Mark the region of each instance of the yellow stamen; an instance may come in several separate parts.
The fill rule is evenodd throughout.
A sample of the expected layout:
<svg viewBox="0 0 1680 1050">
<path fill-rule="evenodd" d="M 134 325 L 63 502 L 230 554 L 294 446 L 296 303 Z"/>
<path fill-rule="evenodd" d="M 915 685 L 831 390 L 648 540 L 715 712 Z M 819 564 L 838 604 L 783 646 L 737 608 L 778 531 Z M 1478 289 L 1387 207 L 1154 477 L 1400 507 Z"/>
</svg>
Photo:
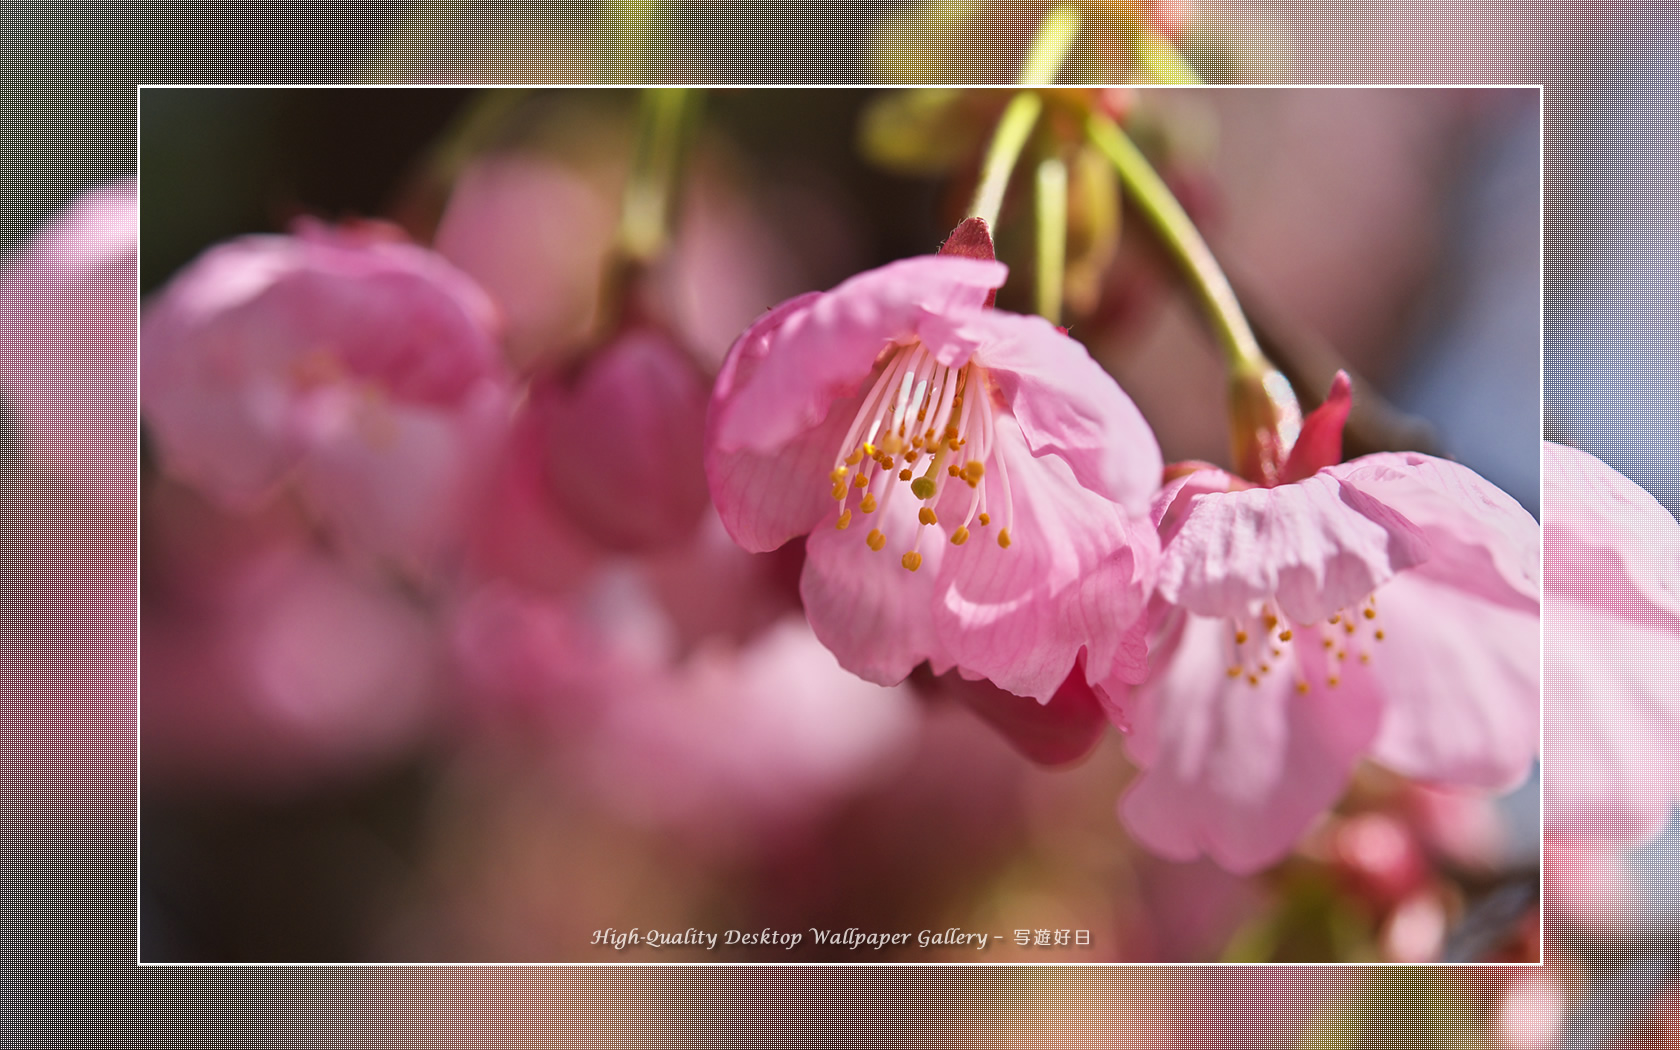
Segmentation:
<svg viewBox="0 0 1680 1050">
<path fill-rule="evenodd" d="M 990 522 L 990 517 L 988 513 L 983 512 L 978 515 L 978 520 L 981 526 L 987 526 Z"/>
<path fill-rule="evenodd" d="M 1363 612 L 1364 617 L 1368 620 L 1375 619 L 1376 613 L 1373 608 L 1366 608 Z"/>
<path fill-rule="evenodd" d="M 1233 679 L 1239 677 L 1242 673 L 1241 668 L 1236 666 L 1232 666 L 1227 669 L 1227 676 Z"/>
<path fill-rule="evenodd" d="M 914 572 L 918 570 L 922 562 L 922 555 L 916 551 L 911 551 L 904 554 L 901 560 L 903 567 L 909 571 Z"/>
<path fill-rule="evenodd" d="M 845 530 L 849 526 L 851 519 L 851 510 L 848 508 L 842 511 L 837 520 L 836 528 L 840 530 Z"/>
<path fill-rule="evenodd" d="M 854 450 L 851 454 L 846 457 L 844 462 L 849 466 L 855 466 L 859 464 L 865 454 L 863 450 Z"/>
<path fill-rule="evenodd" d="M 966 542 L 969 537 L 969 530 L 964 526 L 960 526 L 952 535 L 950 539 L 951 543 L 959 546 Z"/>
<path fill-rule="evenodd" d="M 885 540 L 885 535 L 878 529 L 874 529 L 866 536 L 866 544 L 871 550 L 879 551 L 884 548 Z"/>
<path fill-rule="evenodd" d="M 1279 633 L 1279 639 L 1286 642 L 1291 640 L 1293 636 L 1293 632 L 1289 629 L 1286 629 Z"/>
<path fill-rule="evenodd" d="M 838 482 L 842 482 L 848 473 L 848 468 L 844 466 L 840 466 L 835 468 L 831 473 L 831 481 Z"/>
<path fill-rule="evenodd" d="M 861 473 L 854 478 L 853 485 L 860 489 L 868 487 L 868 479 Z"/>
<path fill-rule="evenodd" d="M 831 494 L 835 500 L 844 500 L 847 495 L 847 487 L 844 482 L 838 482 L 834 485 Z"/>
<path fill-rule="evenodd" d="M 874 493 L 868 493 L 863 498 L 860 504 L 861 511 L 866 514 L 874 512 L 877 506 L 877 501 Z"/>
<path fill-rule="evenodd" d="M 921 524 L 926 525 L 930 525 L 937 524 L 938 519 L 934 511 L 930 508 L 924 506 L 919 510 L 918 517 Z"/>
<path fill-rule="evenodd" d="M 1309 684 L 1305 681 L 1298 681 L 1295 688 L 1298 693 L 1304 695 L 1309 692 Z"/>
<path fill-rule="evenodd" d="M 912 477 L 912 471 L 909 467 L 905 467 L 900 471 L 898 476 L 901 481 L 910 481 Z"/>
<path fill-rule="evenodd" d="M 1235 640 L 1238 645 L 1244 644 L 1248 639 L 1248 635 L 1246 631 L 1238 630 L 1235 633 Z"/>
<path fill-rule="evenodd" d="M 998 536 L 998 543 L 1001 548 L 1007 549 L 1012 543 L 1008 528 L 1002 528 Z"/>
</svg>

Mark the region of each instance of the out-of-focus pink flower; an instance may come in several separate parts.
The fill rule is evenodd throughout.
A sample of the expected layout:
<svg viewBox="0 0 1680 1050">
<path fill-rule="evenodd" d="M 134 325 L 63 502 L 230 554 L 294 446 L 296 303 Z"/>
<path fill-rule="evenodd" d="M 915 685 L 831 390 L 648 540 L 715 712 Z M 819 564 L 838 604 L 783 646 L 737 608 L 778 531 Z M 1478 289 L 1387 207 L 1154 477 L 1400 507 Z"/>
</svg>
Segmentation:
<svg viewBox="0 0 1680 1050">
<path fill-rule="evenodd" d="M 511 391 L 496 339 L 494 306 L 473 282 L 439 257 L 413 244 L 309 225 L 296 236 L 250 236 L 213 248 L 175 278 L 146 313 L 142 335 L 142 404 L 165 469 L 235 509 L 260 506 L 289 484 L 315 513 L 370 550 L 422 567 L 457 536 L 489 457 L 507 426 Z"/>
<path fill-rule="evenodd" d="M 576 376 L 546 375 L 533 382 L 528 409 L 538 418 L 544 468 L 555 501 L 573 523 L 604 549 L 635 552 L 668 546 L 692 536 L 708 502 L 702 454 L 707 396 L 706 384 L 691 361 L 668 337 L 653 327 L 634 327 L 594 354 Z"/>
<path fill-rule="evenodd" d="M 1082 649 L 1089 682 L 1142 675 L 1141 639 L 1129 636 L 1152 582 L 1157 540 L 1141 518 L 1160 473 L 1159 447 L 1133 404 L 1079 345 L 1042 320 L 982 308 L 1007 271 L 996 261 L 942 255 L 903 260 L 778 305 L 753 324 L 733 346 L 714 390 L 707 437 L 707 475 L 724 525 L 747 550 L 768 551 L 810 532 L 801 591 L 812 627 L 844 667 L 876 683 L 900 682 L 923 659 L 1046 703 L 1069 676 Z"/>
<path fill-rule="evenodd" d="M 294 237 L 245 237 L 213 249 L 180 273 L 147 311 L 141 331 L 141 402 L 166 470 L 235 509 L 255 509 L 290 485 L 311 510 L 375 553 L 422 565 L 453 540 L 471 510 L 483 465 L 506 429 L 512 390 L 497 347 L 495 306 L 465 276 L 424 248 L 359 232 L 307 225 Z"/>
<path fill-rule="evenodd" d="M 904 689 L 871 686 L 844 672 L 803 623 L 788 618 L 741 647 L 708 645 L 667 671 L 624 682 L 620 695 L 603 707 L 603 721 L 586 757 L 598 785 L 628 817 L 727 835 L 743 818 L 770 829 L 837 798 L 898 753 L 916 725 L 915 704 Z"/>
<path fill-rule="evenodd" d="M 951 673 L 940 677 L 929 688 L 936 695 L 961 703 L 999 731 L 1012 746 L 1035 762 L 1052 766 L 1072 763 L 1091 753 L 1110 724 L 1103 700 L 1085 678 L 1083 671 L 1076 668 L 1046 704 L 1023 704 L 1017 696 L 996 687 L 986 680 L 970 680 Z"/>
<path fill-rule="evenodd" d="M 1235 871 L 1253 870 L 1275 861 L 1340 794 L 1356 762 L 1367 754 L 1403 775 L 1433 782 L 1500 790 L 1515 786 L 1527 774 L 1539 743 L 1539 528 L 1517 502 L 1462 466 L 1416 453 L 1376 454 L 1338 465 L 1340 441 L 1326 441 L 1327 428 L 1339 433 L 1351 399 L 1346 377 L 1340 375 L 1326 403 L 1305 422 L 1300 443 L 1282 475 L 1302 480 L 1260 489 L 1218 469 L 1197 469 L 1162 488 L 1154 507 L 1163 545 L 1151 648 L 1153 674 L 1133 695 L 1136 724 L 1128 748 L 1144 770 L 1121 805 L 1125 821 L 1144 843 L 1172 858 L 1206 854 Z"/>
<path fill-rule="evenodd" d="M 1680 524 L 1648 493 L 1588 453 L 1548 442 L 1544 453 L 1546 633 L 1545 666 L 1547 724 L 1545 817 L 1548 840 L 1629 844 L 1654 836 L 1668 821 L 1673 803 L 1680 798 L 1680 716 Z"/>
<path fill-rule="evenodd" d="M 352 775 L 397 755 L 418 738 L 436 706 L 440 666 L 432 627 L 424 613 L 399 594 L 308 547 L 283 515 L 231 518 L 165 481 L 147 495 L 141 725 L 148 777 L 161 784 L 210 781 L 257 791 L 312 789 L 327 779 Z"/>
<path fill-rule="evenodd" d="M 605 258 L 612 239 L 615 213 L 608 199 L 584 177 L 562 165 L 516 154 L 486 157 L 468 168 L 456 183 L 433 241 L 437 251 L 472 277 L 495 299 L 504 314 L 510 357 L 522 365 L 532 364 L 584 339 L 593 325 Z"/>
<path fill-rule="evenodd" d="M 114 507 L 130 508 L 135 494 L 137 427 L 134 405 L 135 288 L 138 262 L 138 208 L 136 183 L 129 179 L 91 191 L 71 204 L 0 268 L 0 449 L 27 454 L 39 469 L 82 494 L 111 500 Z"/>
</svg>

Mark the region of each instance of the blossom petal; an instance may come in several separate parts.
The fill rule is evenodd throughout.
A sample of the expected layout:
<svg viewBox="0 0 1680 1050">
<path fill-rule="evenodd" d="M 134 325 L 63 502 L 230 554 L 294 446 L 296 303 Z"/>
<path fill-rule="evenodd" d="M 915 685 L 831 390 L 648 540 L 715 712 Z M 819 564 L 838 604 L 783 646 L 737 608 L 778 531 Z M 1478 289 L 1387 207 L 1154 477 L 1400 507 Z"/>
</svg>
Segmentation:
<svg viewBox="0 0 1680 1050">
<path fill-rule="evenodd" d="M 1175 613 L 1166 630 L 1177 636 L 1178 655 L 1157 678 L 1135 692 L 1136 725 L 1127 748 L 1144 768 L 1121 802 L 1121 816 L 1138 840 L 1167 857 L 1187 861 L 1203 853 L 1230 870 L 1248 873 L 1280 860 L 1317 815 L 1333 804 L 1378 728 L 1381 711 L 1355 679 L 1364 669 L 1352 666 L 1342 689 L 1326 689 L 1324 664 L 1314 631 L 1297 642 L 1281 662 L 1255 686 L 1226 677 L 1221 669 L 1229 662 L 1229 625 L 1223 620 Z M 1305 695 L 1296 691 L 1297 674 L 1310 683 Z"/>
<path fill-rule="evenodd" d="M 1398 513 L 1325 471 L 1297 483 L 1270 488 L 1193 495 L 1178 530 L 1163 551 L 1159 587 L 1164 598 L 1203 616 L 1245 616 L 1273 597 L 1290 620 L 1311 624 L 1363 598 L 1398 572 L 1420 564 L 1430 551 L 1419 530 Z"/>
<path fill-rule="evenodd" d="M 1325 467 L 1342 462 L 1343 433 L 1351 408 L 1351 381 L 1345 371 L 1338 371 L 1323 403 L 1302 421 L 1301 432 L 1284 466 L 1280 479 L 1284 483 L 1294 482 L 1310 476 Z"/>
<path fill-rule="evenodd" d="M 1518 786 L 1530 772 L 1540 743 L 1540 624 L 1535 610 L 1516 610 L 1415 571 L 1401 574 L 1377 593 L 1384 640 L 1369 647 L 1373 674 L 1385 699 L 1383 720 L 1371 757 L 1410 778 L 1503 791 Z"/>
<path fill-rule="evenodd" d="M 919 548 L 924 558 L 918 572 L 907 571 L 899 560 L 916 542 L 918 505 L 908 491 L 891 493 L 874 514 L 864 515 L 854 509 L 849 529 L 836 529 L 837 505 L 830 499 L 827 515 L 811 530 L 799 588 L 812 629 L 845 669 L 879 685 L 900 683 L 922 660 L 931 660 L 937 673 L 952 665 L 929 612 L 938 604 L 945 544 L 937 528 L 929 527 Z M 885 544 L 881 551 L 869 549 L 864 539 L 874 527 L 884 532 Z"/>
<path fill-rule="evenodd" d="M 1673 760 L 1680 742 L 1680 590 L 1680 526 L 1651 495 L 1588 453 L 1549 443 L 1545 447 L 1545 698 L 1547 729 L 1545 793 L 1546 832 L 1567 841 L 1630 844 L 1651 837 L 1667 824 L 1673 803 L 1680 800 L 1680 778 Z"/>
<path fill-rule="evenodd" d="M 1130 398 L 1082 346 L 1042 319 L 992 311 L 967 319 L 964 331 L 986 334 L 979 359 L 994 380 L 1035 456 L 1055 454 L 1066 460 L 1080 484 L 1138 515 L 1145 513 L 1161 478 L 1163 462 L 1154 433 Z"/>
<path fill-rule="evenodd" d="M 1540 531 L 1537 522 L 1516 500 L 1464 466 L 1415 452 L 1373 454 L 1326 469 L 1323 474 L 1338 478 L 1343 486 L 1395 510 L 1427 538 L 1429 560 L 1412 570 L 1518 610 L 1537 611 L 1540 589 Z"/>
<path fill-rule="evenodd" d="M 856 276 L 827 292 L 798 297 L 768 312 L 743 333 L 729 354 L 752 362 L 752 367 L 736 367 L 727 384 L 721 382 L 712 406 L 717 419 L 714 438 L 726 452 L 748 447 L 765 451 L 820 423 L 832 401 L 856 393 L 889 341 L 915 336 L 928 326 L 930 345 L 938 341 L 943 356 L 966 357 L 962 343 L 954 337 L 947 315 L 954 310 L 978 309 L 987 291 L 1001 284 L 1008 269 L 1001 263 L 947 256 L 928 256 L 902 260 Z"/>
<path fill-rule="evenodd" d="M 983 680 L 969 680 L 950 674 L 938 680 L 944 691 L 998 730 L 1015 749 L 1033 761 L 1048 766 L 1066 765 L 1086 756 L 1095 748 L 1110 723 L 1100 694 L 1087 682 L 1084 673 L 1076 668 L 1047 704 L 1007 692 Z"/>
<path fill-rule="evenodd" d="M 1006 550 L 997 546 L 997 530 L 1005 523 L 994 508 L 992 526 L 972 529 L 971 540 L 946 552 L 949 585 L 935 614 L 944 643 L 960 668 L 982 675 L 1008 691 L 1048 702 L 1072 669 L 1083 648 L 1090 683 L 1118 674 L 1130 681 L 1141 681 L 1144 669 L 1136 651 L 1124 644 L 1128 630 L 1143 614 L 1152 583 L 1159 542 L 1147 518 L 1130 516 L 1120 507 L 1079 484 L 1067 462 L 1058 457 L 1034 458 L 1019 428 L 1005 414 L 998 419 L 995 456 L 1003 459 L 1013 499 L 1012 545 Z M 955 514 L 948 499 L 940 515 L 949 525 Z"/>
</svg>

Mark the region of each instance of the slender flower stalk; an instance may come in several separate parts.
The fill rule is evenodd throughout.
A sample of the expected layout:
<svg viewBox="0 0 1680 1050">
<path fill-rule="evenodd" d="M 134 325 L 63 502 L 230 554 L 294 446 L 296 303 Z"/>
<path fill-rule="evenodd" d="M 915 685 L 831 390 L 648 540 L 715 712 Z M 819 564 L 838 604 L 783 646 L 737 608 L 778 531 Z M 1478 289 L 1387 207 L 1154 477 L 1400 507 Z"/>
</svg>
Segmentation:
<svg viewBox="0 0 1680 1050">
<path fill-rule="evenodd" d="M 1059 324 L 1063 292 L 1066 251 L 1068 208 L 1067 170 L 1065 165 L 1058 157 L 1046 157 L 1038 166 L 1036 179 L 1037 231 L 1036 295 L 1038 312 L 1053 324 Z"/>
<path fill-rule="evenodd" d="M 1042 111 L 1043 103 L 1036 91 L 1022 91 L 1010 101 L 998 123 L 981 169 L 981 176 L 969 215 L 984 219 L 988 227 L 995 227 L 1007 184 L 1023 149 Z M 1064 4 L 1051 10 L 1040 25 L 1023 64 L 1018 83 L 1023 86 L 1052 84 L 1080 29 L 1080 17 L 1076 8 Z"/>
<path fill-rule="evenodd" d="M 1141 71 L 1147 74 L 1152 82 L 1161 84 L 1198 85 L 1203 83 L 1202 78 L 1177 50 L 1170 38 L 1158 30 L 1146 28 L 1139 31 L 1134 44 L 1134 60 Z"/>
</svg>

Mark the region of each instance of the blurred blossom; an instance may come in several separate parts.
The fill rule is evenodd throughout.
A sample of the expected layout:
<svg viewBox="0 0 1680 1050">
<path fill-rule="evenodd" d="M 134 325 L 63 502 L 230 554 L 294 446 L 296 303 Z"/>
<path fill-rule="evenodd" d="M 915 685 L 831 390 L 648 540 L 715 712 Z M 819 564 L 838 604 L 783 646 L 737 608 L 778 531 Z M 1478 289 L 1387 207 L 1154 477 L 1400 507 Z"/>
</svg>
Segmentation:
<svg viewBox="0 0 1680 1050">
<path fill-rule="evenodd" d="M 623 332 L 581 364 L 577 376 L 543 375 L 532 382 L 527 410 L 537 416 L 545 471 L 555 499 L 568 518 L 603 548 L 628 552 L 669 546 L 692 536 L 708 501 L 701 454 L 708 387 L 694 365 L 671 339 L 655 328 L 642 326 Z"/>
<path fill-rule="evenodd" d="M 1655 498 L 1586 452 L 1548 442 L 1545 446 L 1545 581 L 1547 596 L 1545 671 L 1549 746 L 1545 784 L 1546 831 L 1551 841 L 1631 844 L 1653 837 L 1667 822 L 1680 788 L 1674 755 L 1680 752 L 1680 563 L 1680 526 Z"/>
<path fill-rule="evenodd" d="M 1019 697 L 983 680 L 970 680 L 951 672 L 939 677 L 927 688 L 935 695 L 957 701 L 993 726 L 1021 753 L 1036 762 L 1047 765 L 1063 765 L 1083 758 L 1096 746 L 1110 723 L 1101 698 L 1077 668 L 1045 704 L 1022 704 Z"/>
<path fill-rule="evenodd" d="M 8 742 L 0 780 L 34 776 L 62 786 L 83 775 L 127 777 L 133 773 L 136 567 L 135 512 L 137 427 L 134 407 L 137 243 L 136 186 L 131 180 L 89 190 L 0 262 L 0 655 L 0 712 Z M 22 827 L 62 818 L 60 808 L 32 806 L 12 810 Z"/>
<path fill-rule="evenodd" d="M 518 366 L 527 367 L 585 339 L 594 324 L 603 266 L 614 232 L 611 198 L 580 174 L 558 164 L 516 154 L 485 157 L 468 168 L 457 181 L 433 240 L 437 251 L 479 283 L 502 308 L 510 357 Z"/>
<path fill-rule="evenodd" d="M 129 179 L 93 190 L 73 202 L 0 267 L 0 452 L 28 455 L 34 466 L 82 494 L 130 505 L 135 493 L 134 349 L 138 255 L 137 185 Z"/>
<path fill-rule="evenodd" d="M 396 755 L 415 741 L 433 711 L 440 674 L 429 618 L 397 593 L 319 553 L 284 515 L 247 519 L 229 517 L 186 491 L 162 482 L 147 493 L 142 712 L 147 773 L 165 783 L 205 780 L 260 789 L 314 788 L 323 779 L 349 774 Z"/>
<path fill-rule="evenodd" d="M 1276 861 L 1341 793 L 1356 762 L 1366 754 L 1409 778 L 1497 790 L 1511 789 L 1527 774 L 1538 746 L 1539 528 L 1513 499 L 1461 466 L 1415 453 L 1383 453 L 1337 464 L 1351 390 L 1341 375 L 1326 402 L 1307 421 L 1283 476 L 1302 480 L 1262 489 L 1215 468 L 1198 468 L 1163 487 L 1154 509 L 1164 545 L 1151 651 L 1154 674 L 1129 703 L 1137 723 L 1129 751 L 1145 769 L 1122 803 L 1126 823 L 1144 843 L 1182 860 L 1204 853 L 1236 871 L 1254 870 Z"/>
<path fill-rule="evenodd" d="M 761 317 L 734 345 L 715 388 L 708 425 L 707 470 L 714 499 L 731 536 L 750 551 L 769 551 L 809 531 L 801 593 L 813 628 L 846 668 L 880 684 L 899 682 L 925 659 L 938 674 L 954 668 L 1047 703 L 1082 656 L 1089 682 L 1142 675 L 1142 654 L 1126 633 L 1143 608 L 1156 556 L 1155 538 L 1139 518 L 1161 470 L 1158 449 L 1136 408 L 1079 346 L 1042 320 L 983 308 L 1007 271 L 994 261 L 945 255 L 908 259 L 856 276 L 833 290 L 790 299 Z"/>
<path fill-rule="evenodd" d="M 249 236 L 213 248 L 177 276 L 148 308 L 142 332 L 142 407 L 165 469 L 236 511 L 261 507 L 285 488 L 295 492 L 310 510 L 358 545 L 422 571 L 452 544 L 474 506 L 483 464 L 507 427 L 511 390 L 497 341 L 495 308 L 471 280 L 435 255 L 418 246 L 359 230 L 304 224 L 294 236 Z"/>
<path fill-rule="evenodd" d="M 1547 844 L 1544 849 L 1545 907 L 1549 919 L 1556 919 L 1579 932 L 1609 939 L 1623 931 L 1639 914 L 1640 892 L 1624 853 L 1614 847 L 1571 845 L 1559 842 Z"/>
<path fill-rule="evenodd" d="M 869 685 L 841 669 L 804 623 L 790 617 L 743 646 L 706 645 L 668 671 L 626 679 L 605 706 L 602 723 L 585 756 L 598 790 L 632 820 L 677 824 L 726 841 L 750 829 L 772 830 L 857 788 L 906 747 L 917 723 L 915 705 L 906 690 Z"/>
<path fill-rule="evenodd" d="M 1502 1046 L 1515 1050 L 1543 1050 L 1558 1045 L 1567 1012 L 1568 996 L 1562 982 L 1556 975 L 1542 971 L 1513 978 L 1505 987 L 1497 1008 L 1495 1027 Z"/>
</svg>

